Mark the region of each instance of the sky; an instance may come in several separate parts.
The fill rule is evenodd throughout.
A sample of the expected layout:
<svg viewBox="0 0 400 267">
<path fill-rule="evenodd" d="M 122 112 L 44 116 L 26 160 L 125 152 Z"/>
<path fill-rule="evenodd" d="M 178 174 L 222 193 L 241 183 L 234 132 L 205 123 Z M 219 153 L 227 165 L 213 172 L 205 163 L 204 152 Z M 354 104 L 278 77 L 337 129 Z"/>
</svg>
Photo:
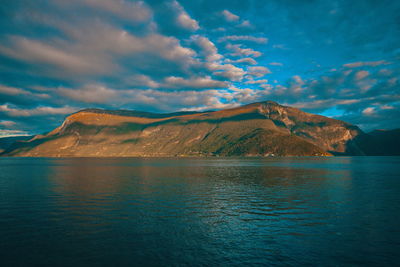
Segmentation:
<svg viewBox="0 0 400 267">
<path fill-rule="evenodd" d="M 58 126 L 70 114 L 85 108 L 124 109 L 154 112 L 197 111 L 223 109 L 261 101 L 272 100 L 284 105 L 297 107 L 305 111 L 335 118 L 357 125 L 364 130 L 400 128 L 400 0 L 248 0 L 157 0 L 141 1 L 119 0 L 3 0 L 0 6 L 0 136 L 23 135 L 44 133 Z"/>
</svg>

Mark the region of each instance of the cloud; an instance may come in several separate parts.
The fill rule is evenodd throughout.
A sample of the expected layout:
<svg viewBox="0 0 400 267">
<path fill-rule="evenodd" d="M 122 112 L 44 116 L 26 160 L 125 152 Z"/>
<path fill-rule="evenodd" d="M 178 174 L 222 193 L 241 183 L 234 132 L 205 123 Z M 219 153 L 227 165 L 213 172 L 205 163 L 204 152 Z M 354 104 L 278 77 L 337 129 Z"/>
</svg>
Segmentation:
<svg viewBox="0 0 400 267">
<path fill-rule="evenodd" d="M 239 20 L 240 18 L 240 17 L 227 10 L 223 10 L 221 13 L 223 17 L 224 17 L 226 21 L 230 22 L 234 22 Z"/>
<path fill-rule="evenodd" d="M 27 94 L 28 92 L 25 91 L 19 88 L 12 87 L 1 85 L 0 86 L 0 94 L 15 95 Z"/>
<path fill-rule="evenodd" d="M 58 125 L 65 115 L 62 108 L 78 109 L 91 107 L 153 111 L 199 110 L 234 106 L 267 99 L 301 107 L 307 111 L 318 113 L 337 108 L 337 118 L 345 119 L 352 123 L 359 123 L 367 129 L 378 125 L 392 127 L 400 125 L 399 66 L 399 37 L 396 33 L 398 3 L 373 1 L 352 4 L 352 10 L 343 2 L 307 1 L 302 6 L 290 1 L 284 5 L 277 0 L 268 1 L 262 4 L 251 1 L 218 2 L 210 0 L 194 1 L 165 0 L 161 1 L 107 0 L 62 0 L 44 1 L 34 4 L 27 0 L 20 0 L 1 8 L 0 27 L 0 121 L 14 121 L 14 129 L 37 132 Z M 43 107 L 52 107 L 58 114 L 47 114 L 45 121 Z M 374 108 L 374 114 L 369 116 L 362 112 L 368 108 Z M 267 76 L 270 83 L 264 78 L 268 71 L 260 68 L 270 67 L 273 72 Z M 354 23 L 354 14 L 360 14 L 358 23 Z M 309 27 L 317 24 L 321 27 Z"/>
<path fill-rule="evenodd" d="M 283 66 L 283 63 L 277 62 L 272 62 L 270 63 L 269 64 L 269 65 L 274 66 Z"/>
<path fill-rule="evenodd" d="M 165 84 L 163 85 L 167 88 L 174 88 L 181 89 L 179 88 L 200 89 L 221 88 L 225 88 L 227 87 L 227 83 L 225 82 L 213 80 L 209 76 L 207 77 L 197 77 L 189 79 L 186 79 L 179 77 L 172 76 L 165 79 Z"/>
<path fill-rule="evenodd" d="M 70 0 L 66 1 L 62 0 L 54 0 L 53 2 L 61 8 L 71 8 L 75 9 L 79 6 L 83 7 L 85 6 L 93 9 L 97 11 L 102 11 L 116 16 L 121 19 L 124 19 L 135 22 L 143 22 L 147 21 L 151 18 L 152 12 L 150 8 L 142 1 L 115 0 Z"/>
<path fill-rule="evenodd" d="M 246 58 L 241 58 L 236 60 L 226 59 L 225 62 L 230 63 L 240 63 L 250 65 L 255 65 L 258 63 L 252 58 L 248 57 Z"/>
<path fill-rule="evenodd" d="M 0 138 L 6 137 L 23 136 L 28 136 L 31 135 L 27 133 L 27 132 L 19 130 L 8 130 L 0 129 Z"/>
<path fill-rule="evenodd" d="M 370 116 L 375 114 L 375 108 L 373 107 L 367 107 L 369 108 L 365 108 L 362 112 L 363 115 Z"/>
<path fill-rule="evenodd" d="M 116 91 L 112 90 L 100 85 L 87 85 L 82 88 L 78 89 L 59 88 L 58 91 L 61 96 L 64 96 L 74 100 L 86 103 L 106 103 L 114 100 L 118 95 Z"/>
<path fill-rule="evenodd" d="M 272 48 L 282 50 L 284 50 L 289 49 L 285 46 L 287 45 L 281 44 L 274 44 L 272 47 Z"/>
<path fill-rule="evenodd" d="M 261 80 L 249 80 L 244 83 L 248 84 L 263 84 L 268 83 L 268 80 L 264 79 L 259 79 Z"/>
<path fill-rule="evenodd" d="M 173 1 L 172 0 L 171 5 L 175 10 L 177 14 L 176 15 L 176 23 L 183 28 L 191 31 L 195 31 L 199 29 L 200 28 L 198 22 L 190 17 L 186 11 L 184 9 L 177 1 Z"/>
<path fill-rule="evenodd" d="M 262 77 L 266 75 L 266 74 L 270 74 L 271 72 L 267 67 L 259 66 L 256 66 L 252 67 L 248 67 L 247 73 L 252 76 L 258 77 Z"/>
<path fill-rule="evenodd" d="M 12 121 L 11 121 L 4 120 L 0 121 L 0 126 L 9 127 L 15 126 L 16 124 L 16 122 Z"/>
<path fill-rule="evenodd" d="M 29 105 L 34 101 L 41 101 L 46 100 L 51 98 L 51 97 L 48 93 L 36 92 L 32 92 L 25 89 L 14 87 L 7 86 L 3 85 L 0 85 L 0 104 L 9 103 L 9 102 L 18 104 L 23 105 Z"/>
<path fill-rule="evenodd" d="M 71 113 L 76 111 L 76 109 L 71 107 L 37 107 L 33 109 L 23 109 L 13 108 L 6 104 L 4 105 L 0 105 L 0 112 L 3 112 L 12 117 L 22 117 L 39 116 L 50 115 L 71 114 Z"/>
<path fill-rule="evenodd" d="M 355 76 L 356 81 L 357 80 L 361 80 L 369 76 L 370 73 L 368 71 L 360 70 L 362 71 L 358 71 Z"/>
<path fill-rule="evenodd" d="M 133 60 L 147 58 L 146 64 L 134 65 L 141 71 L 155 72 L 163 61 L 176 66 L 172 71 L 178 68 L 188 70 L 195 62 L 193 57 L 197 54 L 190 48 L 183 47 L 178 39 L 161 35 L 156 33 L 152 33 L 145 36 L 135 36 L 128 32 L 108 25 L 94 24 L 90 27 L 86 26 L 78 29 L 69 26 L 63 29 L 70 38 L 66 40 L 53 39 L 46 42 L 15 36 L 9 37 L 7 45 L 0 45 L 0 53 L 8 57 L 19 60 L 30 66 L 31 70 L 40 75 L 69 79 L 74 79 L 92 77 L 96 75 L 112 76 L 123 72 L 128 67 L 125 62 L 129 58 Z M 131 67 L 129 71 L 136 71 Z"/>
<path fill-rule="evenodd" d="M 197 35 L 195 35 L 191 37 L 191 39 L 201 50 L 200 54 L 201 53 L 205 58 L 207 62 L 212 62 L 220 60 L 222 57 L 222 55 L 218 54 L 218 51 L 215 45 L 207 38 L 203 36 Z"/>
<path fill-rule="evenodd" d="M 10 45 L 12 48 L 0 45 L 0 54 L 1 54 L 26 62 L 37 64 L 47 64 L 54 67 L 57 67 L 63 71 L 65 71 L 77 74 L 86 73 L 103 73 L 110 70 L 109 66 L 112 66 L 107 62 L 97 61 L 93 58 L 89 59 L 81 56 L 47 44 L 36 40 L 31 40 L 23 37 L 15 36 L 10 37 Z M 53 70 L 50 70 L 51 73 Z"/>
<path fill-rule="evenodd" d="M 211 69 L 216 70 L 213 74 L 217 76 L 223 77 L 228 79 L 231 81 L 241 81 L 246 73 L 243 69 L 235 66 L 231 64 L 222 64 L 224 65 L 213 64 L 213 67 L 212 65 Z"/>
<path fill-rule="evenodd" d="M 229 36 L 225 36 L 218 39 L 218 42 L 233 41 L 249 41 L 261 44 L 266 44 L 268 41 L 268 39 L 264 37 L 258 37 L 247 35 L 231 35 Z"/>
<path fill-rule="evenodd" d="M 225 48 L 234 52 L 230 54 L 233 56 L 243 56 L 247 57 L 248 56 L 259 57 L 263 54 L 261 52 L 253 50 L 254 49 L 248 48 L 242 48 L 242 45 L 240 44 L 227 44 Z"/>
<path fill-rule="evenodd" d="M 130 75 L 126 77 L 123 78 L 123 84 L 124 84 L 128 87 L 136 87 L 141 88 L 139 87 L 150 88 L 156 88 L 160 87 L 160 83 L 155 81 L 150 77 L 146 75 L 142 74 L 133 74 L 135 75 Z"/>
<path fill-rule="evenodd" d="M 253 26 L 250 22 L 249 20 L 244 20 L 243 22 L 238 25 L 238 27 L 245 28 L 252 28 Z"/>
<path fill-rule="evenodd" d="M 363 66 L 375 67 L 381 65 L 386 65 L 391 63 L 384 60 L 379 60 L 381 61 L 372 61 L 358 62 L 348 63 L 343 65 L 343 67 L 350 68 L 365 67 Z"/>
</svg>

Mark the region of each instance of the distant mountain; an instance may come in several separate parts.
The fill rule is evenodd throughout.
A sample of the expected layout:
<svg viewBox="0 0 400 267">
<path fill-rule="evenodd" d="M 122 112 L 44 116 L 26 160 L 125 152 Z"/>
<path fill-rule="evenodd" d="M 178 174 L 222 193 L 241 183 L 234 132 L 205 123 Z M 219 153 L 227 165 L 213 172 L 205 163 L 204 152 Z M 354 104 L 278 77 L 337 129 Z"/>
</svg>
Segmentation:
<svg viewBox="0 0 400 267">
<path fill-rule="evenodd" d="M 395 129 L 393 130 L 375 130 L 369 133 L 359 136 L 355 141 L 363 152 L 367 155 L 382 155 L 387 156 L 400 155 L 400 129 Z"/>
<path fill-rule="evenodd" d="M 0 153 L 6 150 L 12 145 L 16 142 L 18 141 L 22 141 L 31 139 L 34 136 L 13 136 L 11 137 L 1 137 L 0 140 Z"/>
<path fill-rule="evenodd" d="M 38 135 L 27 141 L 16 142 L 2 154 L 6 156 L 53 157 L 84 157 L 88 156 L 101 157 L 189 156 L 319 156 L 342 155 L 364 155 L 370 152 L 366 144 L 373 134 L 365 134 L 358 127 L 342 121 L 304 112 L 296 108 L 283 106 L 271 101 L 265 101 L 225 110 L 202 112 L 188 112 L 165 114 L 161 114 L 133 111 L 111 111 L 96 109 L 86 109 L 73 114 L 66 118 L 62 125 L 46 135 Z"/>
</svg>

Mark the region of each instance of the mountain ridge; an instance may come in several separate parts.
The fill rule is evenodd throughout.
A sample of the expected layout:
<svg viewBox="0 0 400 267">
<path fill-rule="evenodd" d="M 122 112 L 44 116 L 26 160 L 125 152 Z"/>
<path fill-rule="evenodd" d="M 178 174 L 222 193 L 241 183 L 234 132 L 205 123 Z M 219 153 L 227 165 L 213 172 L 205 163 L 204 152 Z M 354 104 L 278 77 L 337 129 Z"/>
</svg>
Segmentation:
<svg viewBox="0 0 400 267">
<path fill-rule="evenodd" d="M 183 156 L 320 156 L 343 155 L 366 155 L 365 141 L 368 135 L 356 126 L 342 121 L 305 112 L 293 107 L 284 106 L 272 101 L 264 101 L 233 108 L 214 111 L 194 112 L 178 112 L 161 114 L 141 111 L 117 110 L 85 109 L 72 114 L 65 119 L 62 125 L 44 135 L 38 135 L 27 141 L 17 142 L 1 154 L 5 156 L 54 157 L 143 157 L 164 156 L 168 157 Z"/>
</svg>

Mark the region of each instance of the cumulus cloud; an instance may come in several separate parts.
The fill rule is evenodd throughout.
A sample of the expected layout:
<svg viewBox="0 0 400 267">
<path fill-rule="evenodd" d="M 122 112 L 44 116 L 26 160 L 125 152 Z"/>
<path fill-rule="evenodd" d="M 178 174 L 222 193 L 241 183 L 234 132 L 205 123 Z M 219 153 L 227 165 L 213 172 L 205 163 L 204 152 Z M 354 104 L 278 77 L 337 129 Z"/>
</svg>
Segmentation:
<svg viewBox="0 0 400 267">
<path fill-rule="evenodd" d="M 243 69 L 235 66 L 231 64 L 221 64 L 223 65 L 215 64 L 211 64 L 209 65 L 212 70 L 215 70 L 214 75 L 226 78 L 230 80 L 231 81 L 241 81 L 246 73 Z"/>
<path fill-rule="evenodd" d="M 223 17 L 224 17 L 226 21 L 231 22 L 237 21 L 241 18 L 240 17 L 227 10 L 223 10 L 221 13 Z"/>
<path fill-rule="evenodd" d="M 138 69 L 145 69 L 154 72 L 162 61 L 170 62 L 182 69 L 188 69 L 190 65 L 195 63 L 194 57 L 196 53 L 191 49 L 182 46 L 179 40 L 173 37 L 169 37 L 154 33 L 139 37 L 120 29 L 115 28 L 109 25 L 98 24 L 94 24 L 89 27 L 81 27 L 78 29 L 73 29 L 69 26 L 64 29 L 70 38 L 69 40 L 63 40 L 53 39 L 46 42 L 29 39 L 25 37 L 15 36 L 10 37 L 7 45 L 0 45 L 0 54 L 22 61 L 30 64 L 32 71 L 52 77 L 60 77 L 68 79 L 99 75 L 112 76 L 123 72 L 126 67 L 122 63 L 128 58 L 133 59 L 146 57 L 153 60 L 149 60 L 144 64 L 134 66 Z M 159 58 L 158 62 L 154 60 Z M 177 69 L 171 69 L 172 72 Z"/>
<path fill-rule="evenodd" d="M 134 74 L 124 77 L 122 80 L 124 84 L 128 87 L 135 87 L 142 88 L 140 87 L 149 88 L 156 88 L 160 87 L 160 83 L 155 81 L 150 77 L 146 75 L 142 74 Z"/>
<path fill-rule="evenodd" d="M 266 75 L 266 74 L 270 74 L 271 72 L 267 67 L 259 66 L 255 66 L 253 67 L 249 67 L 247 71 L 248 74 L 257 77 L 262 77 Z"/>
<path fill-rule="evenodd" d="M 249 41 L 261 44 L 266 44 L 268 41 L 268 39 L 264 37 L 257 37 L 249 35 L 228 35 L 230 36 L 225 36 L 218 39 L 219 42 L 232 41 Z"/>
<path fill-rule="evenodd" d="M 217 61 L 221 59 L 223 55 L 218 54 L 218 51 L 216 47 L 213 42 L 212 42 L 207 38 L 203 36 L 197 35 L 191 36 L 191 40 L 201 49 L 201 54 L 205 57 L 206 61 L 211 62 Z"/>
<path fill-rule="evenodd" d="M 258 51 L 256 51 L 250 48 L 243 48 L 241 44 L 227 44 L 225 48 L 234 52 L 230 54 L 233 56 L 242 56 L 249 57 L 247 56 L 259 57 L 263 54 L 262 53 Z"/>
<path fill-rule="evenodd" d="M 191 31 L 195 31 L 199 29 L 200 28 L 198 22 L 190 17 L 189 15 L 179 3 L 180 2 L 174 1 L 173 2 L 172 0 L 171 5 L 176 11 L 176 23 L 183 28 Z"/>
</svg>

